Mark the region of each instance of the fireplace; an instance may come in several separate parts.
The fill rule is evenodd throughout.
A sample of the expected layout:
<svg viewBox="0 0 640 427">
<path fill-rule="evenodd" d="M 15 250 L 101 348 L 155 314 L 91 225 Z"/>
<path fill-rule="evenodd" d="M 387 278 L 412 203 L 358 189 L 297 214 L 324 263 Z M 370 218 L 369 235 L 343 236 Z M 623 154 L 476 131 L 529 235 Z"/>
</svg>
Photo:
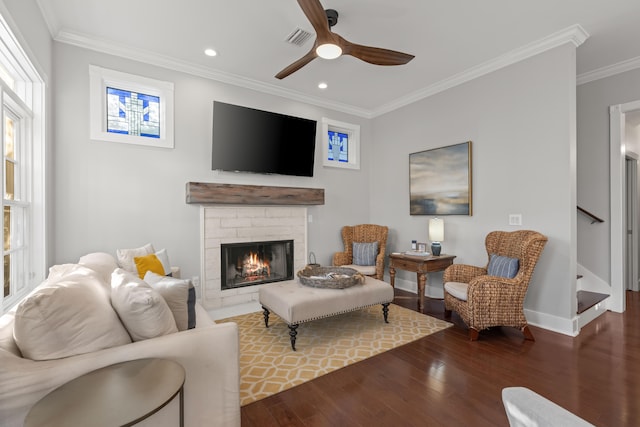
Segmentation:
<svg viewBox="0 0 640 427">
<path fill-rule="evenodd" d="M 221 268 L 222 245 L 242 243 L 252 245 L 258 242 L 267 242 L 293 240 L 293 263 L 291 280 L 295 280 L 295 272 L 303 268 L 307 263 L 307 208 L 302 206 L 235 206 L 201 205 L 201 237 L 202 275 L 200 300 L 207 310 L 247 304 L 258 304 L 260 286 L 244 286 L 228 288 L 222 286 L 222 270 L 225 271 L 225 283 L 228 270 L 226 259 L 224 261 L 225 269 Z M 274 266 L 270 265 L 272 271 Z"/>
<path fill-rule="evenodd" d="M 280 281 L 291 280 L 293 276 L 294 264 L 294 240 L 278 240 L 276 241 L 249 242 L 221 244 L 221 289 L 226 290 Z"/>
</svg>

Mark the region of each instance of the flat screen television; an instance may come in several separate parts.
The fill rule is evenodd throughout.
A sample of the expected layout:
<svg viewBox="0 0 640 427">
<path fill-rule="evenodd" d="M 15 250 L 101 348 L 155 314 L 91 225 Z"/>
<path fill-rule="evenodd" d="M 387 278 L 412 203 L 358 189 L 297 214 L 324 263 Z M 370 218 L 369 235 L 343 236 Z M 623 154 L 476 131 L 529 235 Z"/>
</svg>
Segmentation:
<svg viewBox="0 0 640 427">
<path fill-rule="evenodd" d="M 214 101 L 213 117 L 212 169 L 216 170 L 302 176 L 313 177 L 314 166 L 316 131 L 317 121 Z"/>
</svg>

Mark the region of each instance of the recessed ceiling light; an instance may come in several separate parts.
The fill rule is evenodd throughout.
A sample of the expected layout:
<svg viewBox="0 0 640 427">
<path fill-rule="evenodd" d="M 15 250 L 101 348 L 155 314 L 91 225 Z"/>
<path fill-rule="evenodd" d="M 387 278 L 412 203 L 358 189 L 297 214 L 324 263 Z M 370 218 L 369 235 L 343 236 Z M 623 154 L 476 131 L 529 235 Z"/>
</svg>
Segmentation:
<svg viewBox="0 0 640 427">
<path fill-rule="evenodd" d="M 323 82 L 322 82 L 318 84 L 318 88 L 322 89 L 326 89 L 328 87 L 327 83 Z"/>
<path fill-rule="evenodd" d="M 209 49 L 205 49 L 204 54 L 208 56 L 213 57 L 217 55 L 217 53 L 214 49 L 208 48 Z"/>
</svg>

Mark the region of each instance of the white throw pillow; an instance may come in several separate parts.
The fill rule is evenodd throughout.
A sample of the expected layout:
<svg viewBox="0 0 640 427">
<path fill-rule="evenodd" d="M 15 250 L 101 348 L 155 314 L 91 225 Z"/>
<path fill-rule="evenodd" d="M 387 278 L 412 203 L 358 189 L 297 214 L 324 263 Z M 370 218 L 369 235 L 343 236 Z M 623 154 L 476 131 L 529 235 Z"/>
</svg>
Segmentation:
<svg viewBox="0 0 640 427">
<path fill-rule="evenodd" d="M 14 334 L 15 342 L 25 358 L 36 360 L 56 359 L 100 350 L 130 343 L 131 339 L 111 306 L 108 296 L 104 291 L 102 281 L 94 275 L 85 273 L 91 269 L 83 268 L 60 278 L 47 280 L 17 306 L 14 325 Z"/>
<path fill-rule="evenodd" d="M 157 274 L 149 271 L 144 275 L 144 281 L 147 283 L 162 296 L 167 303 L 174 317 L 176 325 L 179 331 L 187 330 L 188 326 L 188 298 L 190 282 L 186 280 L 163 276 Z"/>
<path fill-rule="evenodd" d="M 119 268 L 112 273 L 111 291 L 111 302 L 134 342 L 177 332 L 176 323 L 170 309 L 161 295 L 132 273 Z"/>
<path fill-rule="evenodd" d="M 108 301 L 110 300 L 110 275 L 108 281 L 105 281 L 103 274 L 85 265 L 77 264 L 61 264 L 50 267 L 47 282 L 54 282 L 69 276 L 75 276 L 82 277 L 84 276 L 91 277 L 100 282 L 103 290 Z"/>
<path fill-rule="evenodd" d="M 134 261 L 134 257 L 138 256 L 142 256 L 154 253 L 155 251 L 152 245 L 149 243 L 139 248 L 123 249 L 117 249 L 116 253 L 119 266 L 126 271 L 135 272 L 137 271 L 136 266 Z"/>
<path fill-rule="evenodd" d="M 102 252 L 97 252 L 95 253 L 90 253 L 81 257 L 78 262 L 78 263 L 94 270 L 99 273 L 107 284 L 110 284 L 111 278 L 111 274 L 118 266 L 116 259 L 110 254 Z"/>
</svg>

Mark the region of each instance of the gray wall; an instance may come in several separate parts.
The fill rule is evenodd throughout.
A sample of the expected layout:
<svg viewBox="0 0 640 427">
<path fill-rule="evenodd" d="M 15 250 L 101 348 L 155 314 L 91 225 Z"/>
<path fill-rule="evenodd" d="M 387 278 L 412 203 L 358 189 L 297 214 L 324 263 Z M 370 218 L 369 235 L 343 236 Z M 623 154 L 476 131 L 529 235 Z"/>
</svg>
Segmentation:
<svg viewBox="0 0 640 427">
<path fill-rule="evenodd" d="M 369 221 L 390 225 L 389 250 L 405 250 L 412 239 L 426 240 L 428 218 L 408 215 L 408 153 L 473 140 L 473 217 L 445 216 L 446 237 L 443 250 L 458 255 L 457 262 L 483 264 L 487 261 L 482 242 L 487 232 L 496 229 L 515 229 L 506 224 L 509 213 L 523 214 L 523 228 L 538 229 L 550 237 L 525 304 L 530 321 L 567 333 L 567 322 L 575 312 L 576 195 L 575 188 L 575 48 L 566 45 L 372 120 L 368 120 L 281 98 L 55 42 L 53 49 L 34 0 L 4 0 L 41 69 L 53 82 L 54 103 L 48 110 L 50 123 L 55 122 L 51 157 L 51 263 L 72 262 L 86 252 L 137 246 L 149 242 L 168 249 L 174 264 L 182 266 L 186 277 L 200 274 L 198 207 L 185 204 L 185 182 L 197 181 L 316 187 L 325 188 L 326 205 L 308 209 L 314 220 L 309 226 L 309 250 L 316 252 L 319 262 L 328 263 L 332 253 L 340 248 L 339 230 L 342 225 Z M 320 120 L 323 116 L 361 125 L 361 171 L 326 169 L 317 163 L 313 179 L 211 172 L 209 165 L 212 121 L 212 103 L 215 99 Z M 91 64 L 175 83 L 175 149 L 167 150 L 92 141 L 88 137 L 88 68 Z M 580 166 L 581 187 L 585 167 L 606 168 L 603 158 L 609 158 L 601 141 L 608 141 L 606 105 L 640 99 L 640 71 L 617 77 L 579 87 L 581 154 L 587 141 L 600 154 Z M 412 285 L 414 277 L 400 274 L 400 280 Z M 593 207 L 607 206 L 608 194 Z M 317 156 L 320 160 L 321 140 L 317 141 Z"/>
<path fill-rule="evenodd" d="M 427 241 L 428 216 L 409 216 L 408 154 L 415 152 L 471 140 L 473 164 L 473 216 L 445 216 L 445 238 L 442 251 L 457 255 L 456 262 L 486 266 L 487 258 L 483 239 L 490 230 L 535 229 L 547 235 L 549 239 L 537 269 L 525 303 L 530 321 L 568 333 L 575 308 L 575 254 L 575 50 L 572 45 L 565 45 L 374 119 L 375 143 L 373 153 L 373 164 L 385 173 L 371 175 L 371 221 L 389 225 L 392 230 L 389 251 L 406 251 L 412 239 Z M 521 213 L 523 218 L 523 227 L 508 226 L 508 215 L 512 213 Z M 403 278 L 415 284 L 414 275 L 404 274 Z M 438 275 L 430 275 L 429 280 L 439 280 Z"/>
<path fill-rule="evenodd" d="M 578 180 L 577 195 L 577 204 L 605 220 L 603 224 L 593 224 L 586 218 L 580 215 L 578 219 L 578 262 L 606 282 L 610 283 L 610 192 L 609 137 L 610 125 L 609 106 L 640 100 L 640 70 L 634 70 L 577 86 L 577 116 L 578 130 L 577 153 L 578 163 L 577 176 Z"/>
<path fill-rule="evenodd" d="M 371 125 L 368 120 L 286 99 L 60 43 L 54 44 L 55 95 L 55 247 L 53 263 L 74 262 L 83 254 L 94 251 L 114 252 L 118 248 L 136 247 L 150 242 L 158 249 L 167 248 L 172 264 L 181 266 L 184 277 L 200 275 L 199 207 L 185 204 L 185 184 L 191 181 L 325 188 L 325 205 L 308 208 L 314 220 L 309 225 L 308 246 L 316 255 L 318 261 L 327 265 L 333 252 L 341 249 L 340 228 L 346 224 L 366 222 L 369 216 L 368 169 L 370 165 Z M 275 176 L 214 172 L 210 167 L 213 105 L 214 99 L 226 102 L 318 120 L 324 117 L 361 125 L 361 157 L 364 168 L 358 171 L 323 168 L 321 161 L 321 132 L 317 132 L 315 173 L 313 178 Z M 164 149 L 89 140 L 89 64 L 175 83 L 175 149 Z"/>
</svg>

